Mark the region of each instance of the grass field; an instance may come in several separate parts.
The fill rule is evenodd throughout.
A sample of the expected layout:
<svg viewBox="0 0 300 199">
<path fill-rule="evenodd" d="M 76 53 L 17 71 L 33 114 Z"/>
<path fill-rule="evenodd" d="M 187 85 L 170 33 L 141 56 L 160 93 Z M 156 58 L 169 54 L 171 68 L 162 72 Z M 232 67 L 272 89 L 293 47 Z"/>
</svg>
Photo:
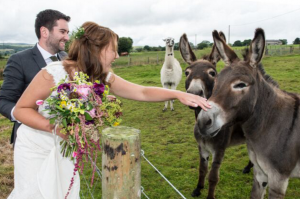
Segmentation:
<svg viewBox="0 0 300 199">
<path fill-rule="evenodd" d="M 175 111 L 171 111 L 161 112 L 165 103 L 151 103 L 139 102 L 122 99 L 123 105 L 123 121 L 122 125 L 136 128 L 141 130 L 142 148 L 145 152 L 145 155 L 180 191 L 186 198 L 191 199 L 190 195 L 197 183 L 198 175 L 198 165 L 199 159 L 197 145 L 193 135 L 194 115 L 192 111 L 177 101 L 176 100 L 174 105 Z M 253 171 L 249 174 L 242 174 L 242 170 L 249 160 L 245 144 L 227 150 L 220 172 L 220 181 L 216 190 L 216 198 L 221 199 L 239 199 L 250 198 L 250 192 L 252 185 L 252 179 Z M 266 71 L 279 83 L 282 89 L 293 92 L 300 93 L 300 55 L 291 55 L 289 56 L 267 57 L 262 60 Z M 1 116 L 0 121 L 0 197 L 5 199 L 13 187 L 13 168 L 12 151 L 8 141 L 10 136 L 11 124 L 8 120 Z M 177 199 L 181 198 L 158 174 L 147 162 L 142 159 L 142 185 L 146 194 L 152 199 Z M 114 69 L 115 73 L 125 79 L 135 83 L 147 86 L 160 86 L 160 65 L 144 65 L 140 66 L 119 67 Z M 291 179 L 287 191 L 286 198 L 291 199 L 300 198 L 300 179 Z M 95 198 L 101 198 L 101 184 L 97 180 L 94 187 Z M 81 180 L 82 194 L 86 195 L 88 191 L 84 177 L 81 175 Z M 205 187 L 200 198 L 206 198 L 207 192 L 207 182 Z M 178 88 L 178 89 L 184 91 L 184 76 Z M 221 61 L 218 65 L 218 70 L 224 66 Z M 88 177 L 90 171 L 86 171 L 84 176 Z M 101 169 L 101 160 L 97 164 Z M 183 70 L 187 66 L 182 63 Z"/>
</svg>

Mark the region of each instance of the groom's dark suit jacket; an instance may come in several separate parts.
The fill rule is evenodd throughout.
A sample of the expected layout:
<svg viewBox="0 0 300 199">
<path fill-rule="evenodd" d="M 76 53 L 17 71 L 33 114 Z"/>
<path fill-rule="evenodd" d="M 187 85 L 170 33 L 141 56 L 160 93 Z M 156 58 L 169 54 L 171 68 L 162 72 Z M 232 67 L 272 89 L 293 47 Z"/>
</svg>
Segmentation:
<svg viewBox="0 0 300 199">
<path fill-rule="evenodd" d="M 46 66 L 46 63 L 40 52 L 36 44 L 32 49 L 28 49 L 17 53 L 12 55 L 9 59 L 3 73 L 4 79 L 0 92 L 0 113 L 7 118 L 11 120 L 11 110 L 16 104 L 18 100 L 27 87 L 34 77 L 42 68 Z M 15 121 L 14 124 L 11 139 L 11 143 L 14 143 L 17 135 L 17 129 L 21 124 Z M 63 59 L 67 55 L 65 52 L 61 52 L 57 55 L 59 59 Z"/>
</svg>

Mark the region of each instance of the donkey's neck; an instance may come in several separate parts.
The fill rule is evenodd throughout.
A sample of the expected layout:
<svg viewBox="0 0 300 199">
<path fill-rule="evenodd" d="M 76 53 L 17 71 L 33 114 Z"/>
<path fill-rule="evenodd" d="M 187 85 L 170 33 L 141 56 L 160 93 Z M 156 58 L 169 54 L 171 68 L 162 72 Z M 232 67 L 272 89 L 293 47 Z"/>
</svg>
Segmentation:
<svg viewBox="0 0 300 199">
<path fill-rule="evenodd" d="M 295 120 L 299 120 L 298 116 L 299 102 L 299 96 L 292 94 L 287 93 L 272 85 L 271 85 L 264 80 L 261 82 L 259 82 L 258 95 L 254 111 L 251 117 L 244 123 L 243 128 L 246 137 L 254 140 L 260 137 L 260 135 L 271 133 L 277 133 L 281 131 L 285 131 L 288 129 L 292 131 L 294 127 Z"/>
</svg>

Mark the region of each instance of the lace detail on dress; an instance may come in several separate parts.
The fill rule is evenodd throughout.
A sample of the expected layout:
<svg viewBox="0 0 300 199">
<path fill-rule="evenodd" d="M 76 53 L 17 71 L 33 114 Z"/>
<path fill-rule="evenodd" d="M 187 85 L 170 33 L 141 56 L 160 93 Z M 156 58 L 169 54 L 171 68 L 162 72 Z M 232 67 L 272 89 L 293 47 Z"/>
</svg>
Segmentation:
<svg viewBox="0 0 300 199">
<path fill-rule="evenodd" d="M 62 79 L 66 77 L 66 75 L 68 76 L 67 72 L 65 71 L 64 66 L 63 66 L 61 61 L 56 61 L 58 62 L 53 62 L 49 64 L 44 68 L 42 69 L 45 69 L 48 73 L 52 75 L 54 80 L 55 84 L 59 84 L 57 83 Z"/>
</svg>

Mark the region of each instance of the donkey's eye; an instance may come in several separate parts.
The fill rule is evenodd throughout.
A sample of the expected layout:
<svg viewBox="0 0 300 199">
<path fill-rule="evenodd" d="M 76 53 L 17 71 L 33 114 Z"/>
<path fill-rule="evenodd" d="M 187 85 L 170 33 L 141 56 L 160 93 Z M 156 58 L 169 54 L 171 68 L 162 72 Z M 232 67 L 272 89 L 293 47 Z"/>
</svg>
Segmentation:
<svg viewBox="0 0 300 199">
<path fill-rule="evenodd" d="M 209 74 L 213 77 L 215 77 L 216 73 L 214 71 L 210 71 Z"/>
<path fill-rule="evenodd" d="M 189 75 L 189 71 L 185 71 L 185 76 L 188 76 Z"/>
<path fill-rule="evenodd" d="M 247 85 L 246 84 L 241 82 L 241 83 L 236 84 L 232 87 L 236 89 L 241 89 L 247 87 Z"/>
</svg>

